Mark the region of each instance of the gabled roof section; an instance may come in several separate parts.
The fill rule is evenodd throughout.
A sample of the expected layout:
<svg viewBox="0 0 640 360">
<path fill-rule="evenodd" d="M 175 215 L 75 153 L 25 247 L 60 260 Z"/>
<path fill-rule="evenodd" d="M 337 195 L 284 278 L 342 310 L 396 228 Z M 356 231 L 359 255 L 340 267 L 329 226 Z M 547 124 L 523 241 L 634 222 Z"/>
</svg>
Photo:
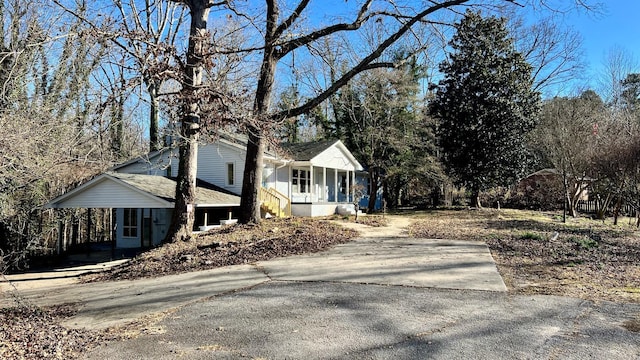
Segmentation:
<svg viewBox="0 0 640 360">
<path fill-rule="evenodd" d="M 286 150 L 293 160 L 298 161 L 310 161 L 317 156 L 328 149 L 332 146 L 341 140 L 328 140 L 312 142 L 299 143 L 291 144 L 287 143 L 282 145 L 283 149 Z"/>
<path fill-rule="evenodd" d="M 102 174 L 84 184 L 46 204 L 46 208 L 170 208 L 174 206 L 176 184 L 174 180 L 160 176 L 109 172 Z M 200 183 L 206 187 L 201 186 L 196 188 L 196 206 L 220 207 L 239 206 L 240 199 L 237 195 L 208 188 L 212 184 Z"/>
<path fill-rule="evenodd" d="M 292 144 L 283 144 L 282 147 L 292 159 L 294 165 L 302 166 L 309 165 L 354 171 L 359 171 L 363 169 L 361 165 L 353 155 L 340 140 L 325 140 L 311 142 Z"/>
<path fill-rule="evenodd" d="M 534 176 L 544 176 L 557 175 L 561 175 L 561 174 L 557 169 L 549 168 L 544 168 L 546 169 L 542 169 L 530 174 L 525 177 L 526 178 Z"/>
<path fill-rule="evenodd" d="M 133 164 L 140 163 L 152 164 L 158 160 L 156 159 L 160 157 L 166 153 L 170 153 L 174 148 L 166 148 L 159 150 L 155 151 L 144 154 L 131 159 L 125 162 L 115 165 L 107 170 L 110 172 L 116 172 L 128 166 Z"/>
</svg>

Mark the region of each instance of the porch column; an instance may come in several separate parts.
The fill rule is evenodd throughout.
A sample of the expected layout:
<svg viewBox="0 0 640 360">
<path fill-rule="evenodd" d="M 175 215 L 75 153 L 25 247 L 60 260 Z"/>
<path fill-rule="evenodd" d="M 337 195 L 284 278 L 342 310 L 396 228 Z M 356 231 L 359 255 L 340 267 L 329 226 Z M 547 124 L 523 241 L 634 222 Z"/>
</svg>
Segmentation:
<svg viewBox="0 0 640 360">
<path fill-rule="evenodd" d="M 314 203 L 314 169 L 313 165 L 310 165 L 309 179 L 310 193 L 310 202 Z"/>
<path fill-rule="evenodd" d="M 334 191 L 335 195 L 334 198 L 334 202 L 337 203 L 338 201 L 340 190 L 339 192 L 338 181 L 338 173 L 337 169 L 334 169 Z"/>
<path fill-rule="evenodd" d="M 351 172 L 352 184 L 353 184 L 351 192 L 352 200 L 352 202 L 355 201 L 355 193 L 354 188 L 356 184 L 356 181 L 355 170 Z"/>
<path fill-rule="evenodd" d="M 292 199 L 292 173 L 293 169 L 292 166 L 288 166 L 287 169 L 288 179 L 287 177 L 288 191 L 288 195 L 289 199 Z"/>
<path fill-rule="evenodd" d="M 346 187 L 345 192 L 346 202 L 349 203 L 350 201 L 351 190 L 350 181 L 349 170 L 347 170 L 345 176 Z"/>
<path fill-rule="evenodd" d="M 328 200 L 328 196 L 326 186 L 326 167 L 323 167 L 322 190 L 322 199 L 323 201 L 327 201 Z"/>
</svg>

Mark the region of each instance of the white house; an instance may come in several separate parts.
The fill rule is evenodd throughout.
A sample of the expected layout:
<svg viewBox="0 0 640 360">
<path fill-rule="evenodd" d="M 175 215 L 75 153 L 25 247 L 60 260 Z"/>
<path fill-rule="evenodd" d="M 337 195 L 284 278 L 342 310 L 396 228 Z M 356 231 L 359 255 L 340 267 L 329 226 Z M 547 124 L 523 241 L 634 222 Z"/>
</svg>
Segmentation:
<svg viewBox="0 0 640 360">
<path fill-rule="evenodd" d="M 166 235 L 174 205 L 178 159 L 176 149 L 152 153 L 117 166 L 51 201 L 45 206 L 51 208 L 114 208 L 116 222 L 115 239 L 117 248 L 147 247 L 159 244 Z M 261 208 L 265 216 L 322 216 L 334 214 L 339 206 L 353 203 L 357 172 L 362 174 L 362 167 L 340 140 L 296 144 L 285 146 L 281 150 L 265 152 L 261 197 Z M 243 139 L 235 136 L 225 136 L 212 143 L 199 146 L 198 155 L 196 214 L 195 230 L 205 229 L 231 221 L 238 215 L 246 150 Z"/>
</svg>

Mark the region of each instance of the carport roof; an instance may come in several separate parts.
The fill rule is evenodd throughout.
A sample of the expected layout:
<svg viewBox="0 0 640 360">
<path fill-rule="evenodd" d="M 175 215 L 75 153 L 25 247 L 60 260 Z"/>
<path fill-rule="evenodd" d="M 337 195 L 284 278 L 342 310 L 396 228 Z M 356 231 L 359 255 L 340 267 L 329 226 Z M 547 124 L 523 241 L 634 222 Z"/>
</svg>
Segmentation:
<svg viewBox="0 0 640 360">
<path fill-rule="evenodd" d="M 175 180 L 160 176 L 109 172 L 100 175 L 84 184 L 46 204 L 46 208 L 170 208 L 174 207 L 176 184 Z M 199 180 L 196 192 L 196 207 L 219 207 L 238 206 L 240 202 L 240 197 L 225 190 Z"/>
</svg>

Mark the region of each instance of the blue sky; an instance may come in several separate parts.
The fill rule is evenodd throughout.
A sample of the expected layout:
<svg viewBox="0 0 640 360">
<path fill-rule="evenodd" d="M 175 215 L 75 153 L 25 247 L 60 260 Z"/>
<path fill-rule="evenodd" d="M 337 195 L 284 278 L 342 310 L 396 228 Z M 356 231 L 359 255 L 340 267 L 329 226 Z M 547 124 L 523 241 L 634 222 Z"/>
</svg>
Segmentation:
<svg viewBox="0 0 640 360">
<path fill-rule="evenodd" d="M 584 79 L 576 79 L 575 83 L 570 85 L 564 90 L 570 93 L 574 90 L 589 87 L 597 89 L 598 85 L 598 78 L 602 73 L 606 54 L 614 48 L 618 48 L 633 55 L 640 63 L 640 0 L 587 0 L 588 4 L 602 3 L 602 8 L 596 12 L 588 12 L 581 10 L 574 10 L 557 17 L 558 21 L 564 21 L 566 25 L 575 29 L 582 35 L 586 66 Z M 346 9 L 354 5 L 352 1 L 338 0 L 313 0 L 307 14 L 311 13 L 313 18 L 320 21 L 327 21 L 326 17 L 332 18 L 339 14 L 353 14 Z M 567 3 L 573 3 L 574 0 L 552 0 L 550 4 L 566 9 L 573 8 Z M 636 68 L 635 72 L 640 72 L 640 68 Z M 535 18 L 539 15 L 544 16 L 544 14 L 535 14 Z"/>
<path fill-rule="evenodd" d="M 594 14 L 578 13 L 574 12 L 564 18 L 566 23 L 581 33 L 590 77 L 596 77 L 603 67 L 603 63 L 606 55 L 612 48 L 617 47 L 629 52 L 637 59 L 640 55 L 640 0 L 609 0 L 604 4 L 605 8 L 600 13 Z"/>
</svg>

